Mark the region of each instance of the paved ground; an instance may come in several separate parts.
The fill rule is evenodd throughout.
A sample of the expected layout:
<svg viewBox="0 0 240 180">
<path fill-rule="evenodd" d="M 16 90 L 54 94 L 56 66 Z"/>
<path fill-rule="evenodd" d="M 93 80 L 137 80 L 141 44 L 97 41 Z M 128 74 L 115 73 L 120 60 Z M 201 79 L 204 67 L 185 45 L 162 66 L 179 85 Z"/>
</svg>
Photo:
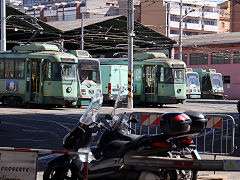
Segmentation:
<svg viewBox="0 0 240 180">
<path fill-rule="evenodd" d="M 0 115 L 5 118 L 3 123 L 0 129 L 1 132 L 4 132 L 3 126 L 4 127 L 12 128 L 12 131 L 16 133 L 15 127 L 13 129 L 13 125 L 15 126 L 20 129 L 21 126 L 25 125 L 25 129 L 33 129 L 37 128 L 41 129 L 37 132 L 42 133 L 42 131 L 50 131 L 49 135 L 44 132 L 45 136 L 50 137 L 57 137 L 60 139 L 57 141 L 54 138 L 53 141 L 57 143 L 57 142 L 61 142 L 62 135 L 61 131 L 64 129 L 68 130 L 70 128 L 77 122 L 82 113 L 85 111 L 86 107 L 83 107 L 79 109 L 75 108 L 65 108 L 48 110 L 44 109 L 31 109 L 11 108 L 0 106 Z M 157 112 L 161 113 L 170 112 L 183 112 L 187 110 L 193 110 L 200 111 L 205 113 L 224 114 L 228 114 L 234 117 L 238 124 L 239 122 L 239 115 L 236 106 L 237 100 L 188 100 L 186 104 L 170 105 L 166 105 L 162 108 L 150 108 L 136 107 L 132 110 L 126 109 L 119 109 L 119 111 L 133 112 Z M 240 179 L 240 172 L 216 172 L 216 174 L 213 172 L 199 172 L 199 179 Z M 103 114 L 110 113 L 113 108 L 107 107 L 102 107 L 100 113 Z M 13 121 L 13 118 L 11 118 L 12 122 L 6 118 L 10 115 L 15 117 L 22 120 L 18 122 Z M 29 127 L 35 125 L 29 121 L 29 117 L 34 118 L 33 121 L 35 123 L 39 122 L 35 128 Z M 37 180 L 42 180 L 42 170 L 40 169 L 37 176 Z M 61 118 L 67 118 L 74 120 L 70 122 L 63 121 Z M 239 157 L 229 156 L 231 157 L 216 157 L 219 158 L 226 158 L 239 159 Z M 55 123 L 57 128 L 50 127 L 50 122 Z M 36 139 L 31 140 L 29 137 L 29 142 L 35 142 L 36 148 L 38 145 L 36 143 Z M 49 146 L 53 146 L 53 144 L 46 140 L 46 144 Z M 31 131 L 24 131 L 25 134 L 34 133 Z M 18 137 L 18 139 L 19 147 L 23 147 Z M 47 126 L 43 126 L 43 122 L 49 123 Z M 59 130 L 53 135 L 51 134 L 54 130 Z M 58 119 L 50 119 L 56 116 L 56 117 L 61 117 Z M 207 159 L 214 158 L 211 156 L 206 156 Z M 27 141 L 24 135 L 21 139 L 25 138 L 25 142 Z M 43 138 L 43 135 L 39 136 L 34 132 L 39 137 Z M 1 141 L 0 144 L 2 145 L 4 141 Z M 40 117 L 34 115 L 42 115 Z M 18 135 L 22 131 L 18 131 Z M 0 137 L 4 135 L 0 133 Z M 12 145 L 12 141 L 8 143 Z M 24 120 L 24 124 L 20 124 L 23 122 Z M 15 136 L 13 133 L 11 136 Z M 61 125 L 62 129 L 59 128 Z M 41 143 L 44 145 L 44 142 Z M 28 115 L 28 117 L 24 115 Z M 42 119 L 35 119 L 40 118 Z"/>
<path fill-rule="evenodd" d="M 216 172 L 212 171 L 200 171 L 198 174 L 198 179 L 201 180 L 239 180 L 240 178 L 240 172 L 233 172 L 227 171 L 223 172 L 217 171 Z M 226 156 L 216 156 L 215 159 L 218 160 L 227 160 L 225 159 L 232 160 L 240 160 L 240 157 Z M 210 155 L 201 155 L 202 159 L 214 160 L 214 156 Z M 37 175 L 37 180 L 42 180 L 43 173 L 41 170 Z"/>
<path fill-rule="evenodd" d="M 240 178 L 240 172 L 233 172 L 227 171 L 223 172 L 217 171 L 216 172 L 210 171 L 201 171 L 203 172 L 199 172 L 199 179 L 204 179 L 225 180 L 239 180 Z M 224 160 L 224 159 L 240 160 L 240 157 L 226 156 L 218 156 L 217 155 L 216 160 Z M 214 158 L 214 156 L 210 155 L 202 155 L 200 156 L 204 159 L 208 159 L 213 160 Z"/>
</svg>

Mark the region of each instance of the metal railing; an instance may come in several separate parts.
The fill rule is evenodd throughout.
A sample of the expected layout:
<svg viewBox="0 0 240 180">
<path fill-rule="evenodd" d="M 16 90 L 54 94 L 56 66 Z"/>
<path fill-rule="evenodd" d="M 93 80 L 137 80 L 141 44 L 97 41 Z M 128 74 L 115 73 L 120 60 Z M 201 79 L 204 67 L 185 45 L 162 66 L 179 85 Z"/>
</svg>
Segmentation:
<svg viewBox="0 0 240 180">
<path fill-rule="evenodd" d="M 204 154 L 215 155 L 229 155 L 233 153 L 235 149 L 234 141 L 236 124 L 233 117 L 229 115 L 223 114 L 206 114 L 208 121 L 205 129 L 203 130 L 197 135 L 192 138 L 199 152 Z M 131 113 L 130 116 L 136 118 L 139 122 L 136 124 L 131 124 L 131 126 L 135 131 L 131 133 L 140 135 L 145 134 L 158 134 L 162 133 L 160 126 L 160 118 L 163 113 Z"/>
</svg>

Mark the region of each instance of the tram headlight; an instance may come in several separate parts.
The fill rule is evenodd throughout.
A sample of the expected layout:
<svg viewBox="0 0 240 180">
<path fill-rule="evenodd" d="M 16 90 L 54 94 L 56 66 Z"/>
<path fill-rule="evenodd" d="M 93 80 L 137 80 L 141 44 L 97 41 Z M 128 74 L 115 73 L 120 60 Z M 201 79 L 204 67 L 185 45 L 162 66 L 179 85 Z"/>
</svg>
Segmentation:
<svg viewBox="0 0 240 180">
<path fill-rule="evenodd" d="M 67 87 L 66 92 L 69 93 L 73 90 L 72 89 L 71 87 Z"/>
</svg>

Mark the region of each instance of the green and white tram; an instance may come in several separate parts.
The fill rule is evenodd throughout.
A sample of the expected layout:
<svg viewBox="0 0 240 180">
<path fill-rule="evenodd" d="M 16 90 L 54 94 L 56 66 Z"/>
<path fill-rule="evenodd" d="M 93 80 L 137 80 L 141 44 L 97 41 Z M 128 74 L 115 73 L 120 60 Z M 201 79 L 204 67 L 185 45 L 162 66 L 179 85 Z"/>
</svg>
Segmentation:
<svg viewBox="0 0 240 180">
<path fill-rule="evenodd" d="M 85 105 L 89 105 L 90 102 L 92 97 L 98 92 L 102 93 L 101 73 L 100 67 L 100 63 L 98 59 L 92 58 L 90 54 L 86 51 L 82 50 L 73 50 L 69 52 L 73 54 L 78 58 L 78 72 L 79 76 L 78 77 L 78 81 L 79 83 L 77 93 L 78 91 L 78 100 L 77 104 L 78 106 Z"/>
<path fill-rule="evenodd" d="M 200 87 L 199 76 L 197 72 L 193 72 L 192 68 L 186 68 L 186 90 L 187 98 L 201 98 L 201 92 Z"/>
<path fill-rule="evenodd" d="M 77 102 L 77 64 L 78 62 L 76 57 L 70 53 L 60 52 L 57 46 L 49 44 L 34 43 L 25 45 L 13 47 L 12 52 L 0 52 L 0 100 L 2 104 L 9 105 L 34 104 L 52 106 L 75 106 Z"/>
<path fill-rule="evenodd" d="M 182 61 L 173 59 L 169 59 L 164 57 L 159 57 L 151 59 L 147 59 L 145 55 L 141 59 L 141 53 L 134 57 L 133 66 L 133 82 L 134 104 L 141 104 L 158 106 L 158 105 L 162 106 L 164 104 L 172 104 L 183 103 L 186 99 L 186 81 L 185 74 L 186 64 Z M 128 65 L 128 60 L 118 59 L 101 59 L 100 61 L 101 65 Z"/>
<path fill-rule="evenodd" d="M 216 72 L 216 69 L 193 69 L 193 71 L 198 73 L 200 81 L 201 89 L 201 98 L 211 98 L 222 99 L 224 96 L 224 91 L 223 87 L 222 74 Z"/>
</svg>

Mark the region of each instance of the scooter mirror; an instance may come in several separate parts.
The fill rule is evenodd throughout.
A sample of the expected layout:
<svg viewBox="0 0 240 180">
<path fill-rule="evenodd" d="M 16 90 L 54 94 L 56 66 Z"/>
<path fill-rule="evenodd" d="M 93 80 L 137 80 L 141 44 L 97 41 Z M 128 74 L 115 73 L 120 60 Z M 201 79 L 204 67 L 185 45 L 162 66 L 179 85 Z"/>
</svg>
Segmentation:
<svg viewBox="0 0 240 180">
<path fill-rule="evenodd" d="M 112 116 L 108 114 L 105 116 L 105 119 L 110 120 L 112 120 Z"/>
<path fill-rule="evenodd" d="M 131 118 L 130 117 L 129 122 L 134 123 L 138 123 L 137 119 L 135 118 Z"/>
</svg>

